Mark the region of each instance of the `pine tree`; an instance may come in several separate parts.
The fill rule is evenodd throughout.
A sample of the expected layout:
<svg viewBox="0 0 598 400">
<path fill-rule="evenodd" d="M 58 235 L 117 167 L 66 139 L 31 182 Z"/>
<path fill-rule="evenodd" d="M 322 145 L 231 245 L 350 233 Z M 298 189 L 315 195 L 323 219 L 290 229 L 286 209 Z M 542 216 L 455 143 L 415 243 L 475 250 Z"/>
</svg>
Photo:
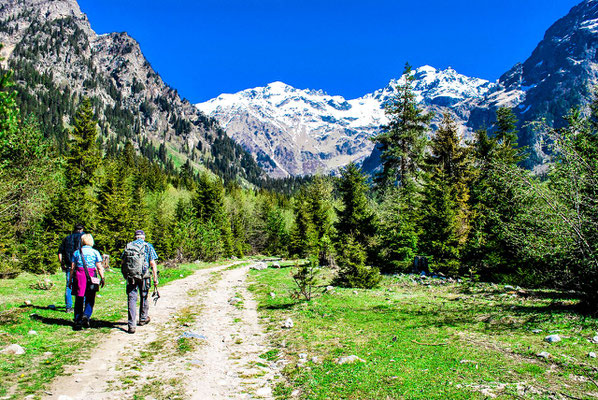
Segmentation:
<svg viewBox="0 0 598 400">
<path fill-rule="evenodd" d="M 291 256 L 307 257 L 318 252 L 318 236 L 312 220 L 308 203 L 306 198 L 306 194 L 305 190 L 303 190 L 295 196 L 294 213 L 294 225 L 291 232 L 290 245 L 289 247 Z"/>
<path fill-rule="evenodd" d="M 96 239 L 97 247 L 112 256 L 114 260 L 119 260 L 120 254 L 127 242 L 131 240 L 133 230 L 141 228 L 136 225 L 136 223 L 134 215 L 139 205 L 132 203 L 130 186 L 127 181 L 127 176 L 125 171 L 120 163 L 116 162 L 106 166 L 106 174 L 99 188 L 97 195 L 96 207 L 97 211 L 97 235 Z"/>
<path fill-rule="evenodd" d="M 471 188 L 472 230 L 465 257 L 473 273 L 478 274 L 482 279 L 497 281 L 513 274 L 518 269 L 516 245 L 509 239 L 506 230 L 509 224 L 516 219 L 519 209 L 513 200 L 518 197 L 514 192 L 515 188 L 510 181 L 519 174 L 518 164 L 524 159 L 523 149 L 517 148 L 517 122 L 511 109 L 502 108 L 497 111 L 496 134 L 490 138 L 485 131 L 476 132 L 477 139 L 472 146 L 475 166 Z"/>
<path fill-rule="evenodd" d="M 457 128 L 450 114 L 446 113 L 436 136 L 431 140 L 430 153 L 426 161 L 427 172 L 422 206 L 423 236 L 421 245 L 428 255 L 432 256 L 437 268 L 443 271 L 454 275 L 459 273 L 461 251 L 466 242 L 470 228 L 469 196 L 468 180 L 470 165 L 467 149 L 460 145 Z"/>
<path fill-rule="evenodd" d="M 337 187 L 342 205 L 342 209 L 336 209 L 337 220 L 334 226 L 336 230 L 337 239 L 337 243 L 342 246 L 347 236 L 353 237 L 369 253 L 373 252 L 372 241 L 377 232 L 377 223 L 375 214 L 370 207 L 367 195 L 369 188 L 366 182 L 366 178 L 355 164 L 352 163 L 341 170 L 341 176 L 337 183 Z M 371 253 L 368 258 L 370 262 L 374 259 Z"/>
<path fill-rule="evenodd" d="M 424 113 L 418 108 L 412 85 L 414 78 L 410 65 L 406 64 L 403 75 L 406 82 L 396 87 L 397 95 L 387 103 L 385 111 L 390 121 L 384 128 L 382 132 L 371 139 L 379 146 L 381 153 L 382 173 L 377 177 L 377 181 L 381 188 L 391 185 L 397 184 L 412 191 L 414 182 L 417 177 L 426 144 L 426 135 L 432 115 Z"/>
<path fill-rule="evenodd" d="M 331 261 L 332 244 L 331 242 L 332 214 L 331 197 L 332 187 L 329 181 L 321 176 L 316 176 L 312 182 L 306 188 L 305 199 L 307 210 L 315 235 L 317 250 L 317 254 L 320 265 L 329 265 Z"/>
<path fill-rule="evenodd" d="M 220 178 L 212 179 L 206 174 L 202 174 L 200 178 L 192 201 L 196 216 L 200 222 L 207 226 L 214 226 L 218 229 L 223 246 L 225 256 L 229 257 L 233 255 L 233 241 L 230 222 L 224 204 L 224 189 Z"/>
<path fill-rule="evenodd" d="M 97 122 L 94 118 L 94 114 L 90 100 L 86 97 L 81 103 L 74 118 L 74 127 L 71 133 L 72 138 L 69 143 L 69 148 L 67 158 L 67 167 L 66 171 L 67 185 L 69 188 L 90 186 L 94 181 L 94 175 L 100 163 L 100 154 L 97 144 Z"/>
</svg>

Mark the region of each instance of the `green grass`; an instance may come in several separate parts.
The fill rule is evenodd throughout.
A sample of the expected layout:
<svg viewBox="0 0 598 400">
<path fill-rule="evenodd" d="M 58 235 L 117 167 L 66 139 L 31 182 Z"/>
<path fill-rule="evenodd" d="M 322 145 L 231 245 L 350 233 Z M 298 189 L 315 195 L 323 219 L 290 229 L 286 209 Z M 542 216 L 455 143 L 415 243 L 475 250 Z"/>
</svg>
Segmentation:
<svg viewBox="0 0 598 400">
<path fill-rule="evenodd" d="M 488 398 L 484 389 L 501 398 L 589 398 L 598 391 L 597 377 L 598 361 L 588 358 L 588 351 L 598 351 L 598 346 L 587 341 L 597 333 L 598 320 L 575 313 L 577 300 L 564 293 L 545 291 L 526 292 L 527 297 L 508 294 L 500 287 L 483 284 L 468 286 L 457 284 L 423 286 L 414 282 L 410 276 L 385 277 L 379 288 L 372 290 L 335 289 L 333 293 L 323 294 L 323 287 L 316 290 L 317 296 L 310 302 L 293 301 L 289 295 L 293 285 L 288 269 L 268 269 L 264 271 L 252 271 L 253 284 L 251 290 L 257 295 L 261 315 L 271 322 L 266 327 L 272 334 L 275 350 L 261 356 L 268 360 L 284 359 L 289 363 L 283 370 L 284 378 L 274 392 L 281 398 L 288 398 L 293 391 L 300 390 L 300 399 L 450 399 Z M 338 357 L 356 355 L 367 362 L 340 366 L 334 362 Z M 559 333 L 564 341 L 551 345 L 542 339 L 551 333 Z M 285 330 L 279 327 L 288 316 L 295 321 L 294 329 Z M 323 269 L 319 275 L 324 286 L 330 282 L 330 271 Z M 552 356 L 548 361 L 535 356 L 542 351 L 548 351 Z M 309 361 L 304 364 L 299 361 L 299 353 L 307 353 Z M 531 333 L 535 329 L 543 329 L 541 334 Z M 269 296 L 271 291 L 278 293 L 274 299 Z M 316 363 L 310 361 L 315 356 L 319 358 Z"/>
<path fill-rule="evenodd" d="M 63 373 L 63 367 L 68 364 L 76 364 L 78 360 L 86 357 L 92 348 L 102 337 L 113 329 L 126 329 L 126 323 L 117 322 L 126 317 L 127 312 L 125 284 L 119 270 L 114 269 L 106 273 L 106 285 L 98 294 L 92 319 L 92 329 L 72 331 L 72 314 L 64 313 L 64 294 L 65 282 L 64 273 L 60 272 L 56 274 L 42 277 L 28 274 L 23 274 L 12 280 L 0 280 L 0 349 L 12 343 L 20 344 L 27 352 L 23 355 L 10 355 L 0 354 L 0 397 L 11 396 L 16 399 L 31 394 L 38 394 L 49 385 L 54 377 Z M 160 285 L 188 276 L 198 269 L 211 267 L 218 264 L 201 263 L 181 265 L 176 268 L 168 269 L 160 268 Z M 49 290 L 32 289 L 45 279 L 54 284 Z M 24 301 L 30 301 L 32 306 L 25 306 Z M 27 334 L 31 330 L 36 331 L 37 335 Z M 47 307 L 55 305 L 56 311 Z"/>
</svg>

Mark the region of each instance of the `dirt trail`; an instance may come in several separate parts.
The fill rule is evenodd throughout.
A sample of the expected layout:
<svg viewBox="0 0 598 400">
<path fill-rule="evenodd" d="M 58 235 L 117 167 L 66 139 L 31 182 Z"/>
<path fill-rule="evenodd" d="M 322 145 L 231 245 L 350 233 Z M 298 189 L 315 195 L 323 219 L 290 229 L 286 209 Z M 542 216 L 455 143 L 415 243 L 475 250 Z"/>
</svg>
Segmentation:
<svg viewBox="0 0 598 400">
<path fill-rule="evenodd" d="M 90 358 L 78 365 L 66 369 L 67 376 L 61 376 L 54 381 L 46 399 L 75 400 L 147 398 L 145 399 L 225 399 L 272 398 L 271 383 L 276 373 L 258 357 L 268 350 L 267 339 L 258 321 L 256 305 L 246 288 L 246 279 L 249 266 L 232 267 L 225 265 L 197 271 L 187 278 L 173 282 L 161 289 L 161 298 L 156 306 L 150 305 L 151 324 L 137 328 L 137 332 L 134 336 L 116 329 L 94 350 Z M 236 304 L 229 304 L 233 296 L 243 300 Z M 181 339 L 181 335 L 193 337 Z"/>
</svg>

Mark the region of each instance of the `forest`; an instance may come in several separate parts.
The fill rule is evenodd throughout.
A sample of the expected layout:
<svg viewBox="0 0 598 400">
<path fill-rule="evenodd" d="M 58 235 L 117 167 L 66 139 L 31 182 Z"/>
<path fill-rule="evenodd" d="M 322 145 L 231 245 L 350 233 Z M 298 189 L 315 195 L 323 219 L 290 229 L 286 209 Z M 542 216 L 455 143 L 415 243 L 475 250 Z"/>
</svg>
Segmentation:
<svg viewBox="0 0 598 400">
<path fill-rule="evenodd" d="M 70 124 L 56 129 L 59 135 L 49 134 L 39 112 L 22 110 L 44 110 L 19 94 L 11 71 L 4 71 L 0 79 L 0 277 L 11 277 L 23 271 L 39 274 L 53 273 L 60 269 L 56 253 L 61 240 L 79 222 L 95 237 L 96 247 L 118 265 L 120 253 L 136 229 L 143 229 L 163 263 L 227 258 L 258 254 L 308 259 L 307 267 L 316 265 L 338 269 L 336 281 L 341 286 L 367 288 L 377 286 L 381 274 L 411 272 L 415 256 L 426 256 L 433 274 L 471 280 L 574 290 L 582 296 L 588 309 L 595 312 L 598 305 L 598 99 L 587 110 L 573 109 L 564 118 L 566 123 L 558 130 L 538 121 L 535 127 L 550 161 L 532 171 L 522 167 L 528 150 L 518 146 L 515 116 L 509 108 L 498 108 L 494 125 L 476 132 L 472 141 L 463 139 L 449 112 L 434 133 L 430 126 L 431 116 L 418 106 L 411 87 L 412 76 L 408 65 L 397 95 L 385 106 L 389 122 L 372 140 L 381 151 L 381 166 L 374 176 L 365 175 L 356 164 L 347 165 L 337 175 L 252 183 L 221 173 L 215 168 L 197 171 L 187 162 L 177 169 L 164 150 L 130 140 L 135 136 L 122 131 L 119 142 L 103 138 L 93 101 L 64 92 L 72 106 L 63 109 Z M 134 129 L 124 124 L 117 129 Z"/>
</svg>

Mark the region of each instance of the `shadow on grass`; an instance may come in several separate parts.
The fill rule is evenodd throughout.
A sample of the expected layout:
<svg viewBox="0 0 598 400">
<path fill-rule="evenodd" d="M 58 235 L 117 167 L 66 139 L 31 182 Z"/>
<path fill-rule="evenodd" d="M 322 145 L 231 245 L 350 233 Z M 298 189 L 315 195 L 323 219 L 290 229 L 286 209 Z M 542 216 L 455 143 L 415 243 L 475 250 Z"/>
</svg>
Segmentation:
<svg viewBox="0 0 598 400">
<path fill-rule="evenodd" d="M 124 332 L 128 331 L 121 326 L 127 326 L 127 322 L 113 322 L 102 320 L 97 320 L 92 318 L 90 322 L 90 328 L 95 329 L 105 328 L 118 329 Z M 35 320 L 48 325 L 52 325 L 67 326 L 73 327 L 73 321 L 69 319 L 58 318 L 50 317 L 45 317 L 38 315 L 32 315 L 31 319 Z"/>
<path fill-rule="evenodd" d="M 291 309 L 297 304 L 293 302 L 294 303 L 286 303 L 271 305 L 260 307 L 261 309 L 272 310 L 286 310 Z"/>
</svg>

